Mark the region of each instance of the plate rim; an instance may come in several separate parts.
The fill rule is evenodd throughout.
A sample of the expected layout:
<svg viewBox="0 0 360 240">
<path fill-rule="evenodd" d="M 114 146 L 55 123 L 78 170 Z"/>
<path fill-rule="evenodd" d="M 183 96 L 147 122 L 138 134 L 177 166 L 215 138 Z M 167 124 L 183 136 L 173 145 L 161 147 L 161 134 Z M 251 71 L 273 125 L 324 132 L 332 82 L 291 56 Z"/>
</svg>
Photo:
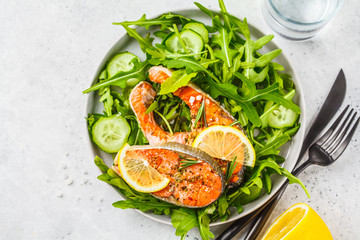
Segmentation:
<svg viewBox="0 0 360 240">
<path fill-rule="evenodd" d="M 300 117 L 299 121 L 301 125 L 295 136 L 298 138 L 299 143 L 297 143 L 298 147 L 294 146 L 293 140 L 291 144 L 294 149 L 291 151 L 294 151 L 293 155 L 298 156 L 305 136 L 306 122 L 306 115 L 307 115 L 305 102 L 303 88 L 300 82 L 297 74 L 286 53 L 280 52 L 291 71 L 292 79 L 296 87 L 296 94 L 301 111 Z M 286 180 L 286 178 L 278 176 L 282 178 L 279 183 L 273 186 L 272 192 L 265 197 L 261 197 L 256 200 L 261 202 L 256 203 L 251 209 L 244 210 L 243 212 L 232 218 L 222 221 L 217 220 L 217 221 L 210 223 L 210 227 L 226 224 L 244 217 L 255 211 L 267 202 L 279 189 Z M 126 32 L 121 35 L 105 54 L 97 68 L 90 86 L 91 86 L 98 81 L 98 76 L 101 71 L 116 47 L 124 38 L 129 37 Z M 137 209 L 133 209 L 148 218 L 167 225 L 171 225 L 171 218 L 166 215 L 156 215 L 152 213 L 143 212 Z M 201 10 L 194 8 L 181 8 L 169 11 L 164 13 L 170 12 L 174 14 L 180 14 L 186 17 L 186 13 L 194 12 L 198 12 L 202 15 L 207 16 Z M 92 142 L 90 134 L 88 130 L 87 121 L 85 121 L 85 128 L 88 135 L 87 141 L 93 154 L 93 157 L 97 156 L 98 147 Z M 90 92 L 87 97 L 85 108 L 85 116 L 87 117 L 90 112 L 91 107 L 90 107 L 94 93 L 95 92 Z M 266 35 L 256 24 L 248 23 L 249 27 L 250 28 L 260 33 L 264 36 Z M 295 168 L 297 157 L 293 162 L 291 168 L 286 169 L 291 172 Z M 114 186 L 107 184 L 110 187 L 116 191 L 122 199 L 125 199 Z M 163 14 L 161 13 L 149 17 L 149 19 L 155 18 Z M 279 48 L 275 40 L 270 41 L 275 47 Z M 219 11 L 209 8 L 211 12 L 219 14 Z"/>
</svg>

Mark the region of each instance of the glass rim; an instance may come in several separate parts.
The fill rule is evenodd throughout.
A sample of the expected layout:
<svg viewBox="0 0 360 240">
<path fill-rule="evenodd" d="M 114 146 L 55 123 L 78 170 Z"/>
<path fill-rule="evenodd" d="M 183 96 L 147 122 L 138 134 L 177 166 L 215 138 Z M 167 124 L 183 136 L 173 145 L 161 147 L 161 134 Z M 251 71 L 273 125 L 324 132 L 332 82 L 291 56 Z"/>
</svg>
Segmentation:
<svg viewBox="0 0 360 240">
<path fill-rule="evenodd" d="M 338 0 L 336 4 L 336 6 L 331 14 L 328 14 L 324 19 L 314 22 L 308 22 L 310 23 L 296 21 L 286 17 L 281 13 L 278 10 L 273 4 L 272 0 L 263 0 L 268 2 L 270 2 L 269 3 L 271 7 L 280 18 L 285 21 L 289 22 L 293 24 L 307 26 L 316 25 L 325 22 L 334 16 L 338 11 L 341 7 L 344 1 L 345 0 Z"/>
</svg>

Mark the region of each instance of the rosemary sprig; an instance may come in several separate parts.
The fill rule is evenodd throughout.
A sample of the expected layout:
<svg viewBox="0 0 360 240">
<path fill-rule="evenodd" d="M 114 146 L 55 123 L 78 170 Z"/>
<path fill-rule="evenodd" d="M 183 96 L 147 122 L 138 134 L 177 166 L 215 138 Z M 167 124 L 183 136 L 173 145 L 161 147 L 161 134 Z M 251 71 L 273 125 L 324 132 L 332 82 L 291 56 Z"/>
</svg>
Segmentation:
<svg viewBox="0 0 360 240">
<path fill-rule="evenodd" d="M 201 117 L 203 117 L 203 119 L 206 123 L 205 110 L 205 103 L 204 98 L 201 105 L 202 106 L 200 106 L 195 119 L 194 124 L 195 129 L 197 125 L 197 124 Z"/>
<path fill-rule="evenodd" d="M 173 135 L 173 132 L 169 123 L 163 115 L 156 110 L 153 110 L 154 112 L 160 116 L 165 123 L 171 135 Z"/>
<path fill-rule="evenodd" d="M 208 125 L 206 119 L 206 114 L 205 101 L 205 97 L 203 97 L 203 103 L 202 101 L 203 109 L 203 121 L 206 128 L 208 127 Z"/>
<path fill-rule="evenodd" d="M 238 120 L 230 124 L 228 125 L 230 126 L 234 126 L 232 125 L 240 124 L 240 120 Z"/>
<path fill-rule="evenodd" d="M 177 170 L 180 171 L 183 169 L 188 167 L 202 162 L 203 161 L 197 160 L 188 159 L 180 157 L 182 160 L 180 161 L 180 165 L 181 167 Z"/>
<path fill-rule="evenodd" d="M 225 176 L 226 177 L 226 181 L 227 183 L 230 179 L 237 165 L 236 159 L 237 157 L 236 155 L 232 161 L 227 163 L 227 168 Z"/>
<path fill-rule="evenodd" d="M 180 118 L 183 110 L 183 104 L 178 103 L 180 104 L 180 109 L 176 118 L 174 125 L 174 130 L 175 132 L 179 132 L 181 130 L 177 130 L 181 127 L 179 127 Z"/>
</svg>

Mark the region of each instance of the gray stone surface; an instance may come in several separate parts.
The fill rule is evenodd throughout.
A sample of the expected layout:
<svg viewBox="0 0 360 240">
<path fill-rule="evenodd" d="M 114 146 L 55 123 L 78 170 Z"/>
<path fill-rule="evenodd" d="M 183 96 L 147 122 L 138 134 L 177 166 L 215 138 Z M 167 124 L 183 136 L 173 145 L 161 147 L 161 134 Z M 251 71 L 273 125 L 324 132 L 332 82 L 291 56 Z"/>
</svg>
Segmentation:
<svg viewBox="0 0 360 240">
<path fill-rule="evenodd" d="M 93 157 L 88 143 L 84 117 L 86 97 L 80 92 L 88 87 L 100 61 L 108 50 L 125 31 L 111 22 L 138 19 L 144 12 L 150 16 L 171 10 L 195 7 L 191 1 L 146 1 L 142 0 L 122 1 L 73 1 L 69 0 L 49 1 L 42 0 L 24 1 L 16 0 L 10 1 L 0 0 L 0 49 L 0 70 L 2 74 L 0 82 L 0 223 L 0 239 L 176 239 L 173 227 L 155 222 L 132 210 L 121 210 L 113 208 L 111 204 L 119 199 L 114 190 L 96 179 L 99 172 L 93 163 Z M 349 0 L 330 24 L 313 39 L 301 42 L 290 42 L 275 34 L 275 40 L 290 60 L 302 82 L 306 97 L 307 123 L 311 122 L 316 114 L 340 68 L 344 69 L 348 82 L 348 89 L 345 104 L 350 104 L 359 111 L 360 95 L 359 72 L 360 60 L 359 1 Z M 300 176 L 310 191 L 311 199 L 307 198 L 304 192 L 297 186 L 290 186 L 272 215 L 272 220 L 294 203 L 306 202 L 317 211 L 329 227 L 335 239 L 357 239 L 360 234 L 360 217 L 359 213 L 360 183 L 359 130 L 355 138 L 339 161 L 327 168 L 311 167 Z M 225 2 L 230 12 L 240 17 L 246 17 L 267 34 L 273 33 L 266 24 L 261 15 L 260 1 L 240 1 L 230 0 Z M 202 0 L 203 5 L 217 9 L 216 0 L 207 1 Z M 192 230 L 186 239 L 199 239 L 198 231 Z M 217 236 L 226 225 L 212 229 Z M 236 239 L 242 239 L 240 233 Z"/>
</svg>

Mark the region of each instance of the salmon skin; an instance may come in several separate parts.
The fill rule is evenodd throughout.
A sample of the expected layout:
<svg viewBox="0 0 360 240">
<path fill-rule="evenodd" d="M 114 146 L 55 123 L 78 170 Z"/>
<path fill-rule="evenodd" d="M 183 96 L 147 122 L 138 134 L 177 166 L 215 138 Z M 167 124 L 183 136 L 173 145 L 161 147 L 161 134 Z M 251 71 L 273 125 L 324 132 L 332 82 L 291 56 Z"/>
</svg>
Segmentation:
<svg viewBox="0 0 360 240">
<path fill-rule="evenodd" d="M 186 145 L 173 142 L 169 142 L 155 145 L 132 146 L 126 151 L 126 156 L 132 158 L 145 160 L 161 174 L 170 179 L 168 186 L 159 191 L 151 193 L 154 197 L 179 206 L 191 208 L 199 208 L 204 207 L 212 203 L 218 199 L 224 191 L 226 184 L 224 174 L 215 160 L 208 154 L 198 149 Z M 183 159 L 197 161 L 198 163 L 185 167 L 182 162 Z M 117 166 L 117 161 L 114 161 L 114 170 L 120 175 Z"/>
</svg>

